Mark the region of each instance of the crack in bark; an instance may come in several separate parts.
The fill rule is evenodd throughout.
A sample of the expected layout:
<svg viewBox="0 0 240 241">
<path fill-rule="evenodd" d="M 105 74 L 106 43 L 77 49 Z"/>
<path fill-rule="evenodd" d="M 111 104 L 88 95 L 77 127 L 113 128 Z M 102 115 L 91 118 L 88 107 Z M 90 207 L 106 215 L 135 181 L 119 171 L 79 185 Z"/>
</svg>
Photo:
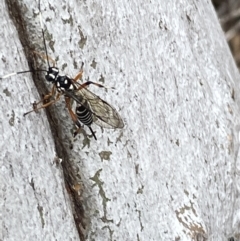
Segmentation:
<svg viewBox="0 0 240 241">
<path fill-rule="evenodd" d="M 85 224 L 84 211 L 79 190 L 75 187 L 79 185 L 79 179 L 76 175 L 67 150 L 63 143 L 62 132 L 61 125 L 57 123 L 59 123 L 58 113 L 54 107 L 50 107 L 50 112 L 48 108 L 46 111 L 51 130 L 54 140 L 56 152 L 58 156 L 63 160 L 61 163 L 63 171 L 64 179 L 66 188 L 69 194 L 72 205 L 73 216 L 75 221 L 76 226 L 79 234 L 80 240 L 85 240 L 86 226 Z M 31 70 L 35 70 L 34 66 L 38 62 L 35 55 L 34 57 L 31 50 L 35 48 L 29 39 L 31 39 L 29 31 L 27 28 L 28 24 L 25 20 L 23 10 L 25 6 L 21 5 L 18 1 L 14 0 L 6 0 L 6 6 L 7 4 L 9 14 L 18 32 L 19 38 L 24 50 L 25 55 L 28 62 L 29 68 Z M 45 79 L 43 82 L 42 79 L 43 79 L 38 72 L 31 72 L 32 76 L 37 89 L 40 94 L 45 93 L 45 94 L 49 92 L 45 84 Z"/>
</svg>

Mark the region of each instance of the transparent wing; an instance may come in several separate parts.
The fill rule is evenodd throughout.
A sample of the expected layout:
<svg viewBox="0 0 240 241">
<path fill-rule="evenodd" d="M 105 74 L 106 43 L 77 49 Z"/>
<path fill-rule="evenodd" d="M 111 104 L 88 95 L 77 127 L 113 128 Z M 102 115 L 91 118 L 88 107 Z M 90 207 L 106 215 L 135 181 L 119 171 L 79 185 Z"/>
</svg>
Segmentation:
<svg viewBox="0 0 240 241">
<path fill-rule="evenodd" d="M 87 89 L 86 88 L 82 88 L 82 89 L 74 91 L 68 91 L 64 92 L 66 95 L 74 100 L 79 104 L 83 106 L 89 110 L 93 115 L 93 119 L 96 124 L 102 127 L 107 128 L 123 128 L 124 124 L 122 119 L 116 110 L 116 109 L 96 95 Z"/>
</svg>

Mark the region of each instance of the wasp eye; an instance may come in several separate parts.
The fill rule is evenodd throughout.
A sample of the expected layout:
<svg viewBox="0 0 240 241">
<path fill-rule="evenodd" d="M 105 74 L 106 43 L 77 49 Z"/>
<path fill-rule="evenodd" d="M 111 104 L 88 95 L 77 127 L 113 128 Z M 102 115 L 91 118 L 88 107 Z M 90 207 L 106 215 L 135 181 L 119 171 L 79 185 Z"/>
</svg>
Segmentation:
<svg viewBox="0 0 240 241">
<path fill-rule="evenodd" d="M 49 75 L 45 75 L 45 79 L 48 81 L 50 81 Z"/>
<path fill-rule="evenodd" d="M 52 74 L 47 73 L 49 74 L 45 75 L 45 79 L 50 82 L 53 82 L 54 81 L 54 77 L 53 79 Z"/>
</svg>

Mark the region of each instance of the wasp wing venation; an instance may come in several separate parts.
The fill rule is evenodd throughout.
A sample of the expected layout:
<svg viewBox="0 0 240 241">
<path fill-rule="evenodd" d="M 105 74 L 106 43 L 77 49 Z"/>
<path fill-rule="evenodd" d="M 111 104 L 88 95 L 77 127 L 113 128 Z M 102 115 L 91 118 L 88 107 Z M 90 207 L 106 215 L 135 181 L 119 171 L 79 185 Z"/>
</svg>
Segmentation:
<svg viewBox="0 0 240 241">
<path fill-rule="evenodd" d="M 105 101 L 101 99 L 101 98 L 85 88 L 84 88 L 73 91 L 67 91 L 65 94 L 76 101 L 78 104 L 82 105 L 87 109 L 93 114 L 93 119 L 96 124 L 104 128 L 123 128 L 124 124 L 122 119 L 114 107 L 113 107 Z M 87 101 L 87 105 L 85 101 Z"/>
<path fill-rule="evenodd" d="M 108 103 L 87 89 L 85 88 L 80 90 L 81 94 L 85 96 L 88 101 L 93 112 L 98 119 L 95 123 L 106 128 L 123 128 L 124 124 L 122 119 L 114 107 L 113 107 Z"/>
</svg>

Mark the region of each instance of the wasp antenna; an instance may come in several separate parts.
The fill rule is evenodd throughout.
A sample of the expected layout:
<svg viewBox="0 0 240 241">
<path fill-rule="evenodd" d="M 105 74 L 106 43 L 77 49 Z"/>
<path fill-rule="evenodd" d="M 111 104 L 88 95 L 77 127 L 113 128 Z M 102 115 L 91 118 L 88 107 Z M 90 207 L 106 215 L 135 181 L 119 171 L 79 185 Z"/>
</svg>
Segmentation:
<svg viewBox="0 0 240 241">
<path fill-rule="evenodd" d="M 12 76 L 17 75 L 17 72 L 13 72 L 15 73 L 11 73 L 4 76 L 0 77 L 0 79 L 4 79 Z"/>
<path fill-rule="evenodd" d="M 37 69 L 39 70 L 29 70 L 16 72 L 10 73 L 4 76 L 0 77 L 0 79 L 5 79 L 10 77 L 13 76 L 20 74 L 28 73 L 39 72 L 47 72 L 47 70 Z"/>
<path fill-rule="evenodd" d="M 48 68 L 50 68 L 49 59 L 47 50 L 45 38 L 43 26 L 42 16 L 41 11 L 40 4 L 40 0 L 39 1 L 39 6 L 38 4 L 39 12 L 40 23 L 42 34 L 43 40 L 45 52 L 46 53 L 46 57 L 48 66 Z"/>
</svg>

